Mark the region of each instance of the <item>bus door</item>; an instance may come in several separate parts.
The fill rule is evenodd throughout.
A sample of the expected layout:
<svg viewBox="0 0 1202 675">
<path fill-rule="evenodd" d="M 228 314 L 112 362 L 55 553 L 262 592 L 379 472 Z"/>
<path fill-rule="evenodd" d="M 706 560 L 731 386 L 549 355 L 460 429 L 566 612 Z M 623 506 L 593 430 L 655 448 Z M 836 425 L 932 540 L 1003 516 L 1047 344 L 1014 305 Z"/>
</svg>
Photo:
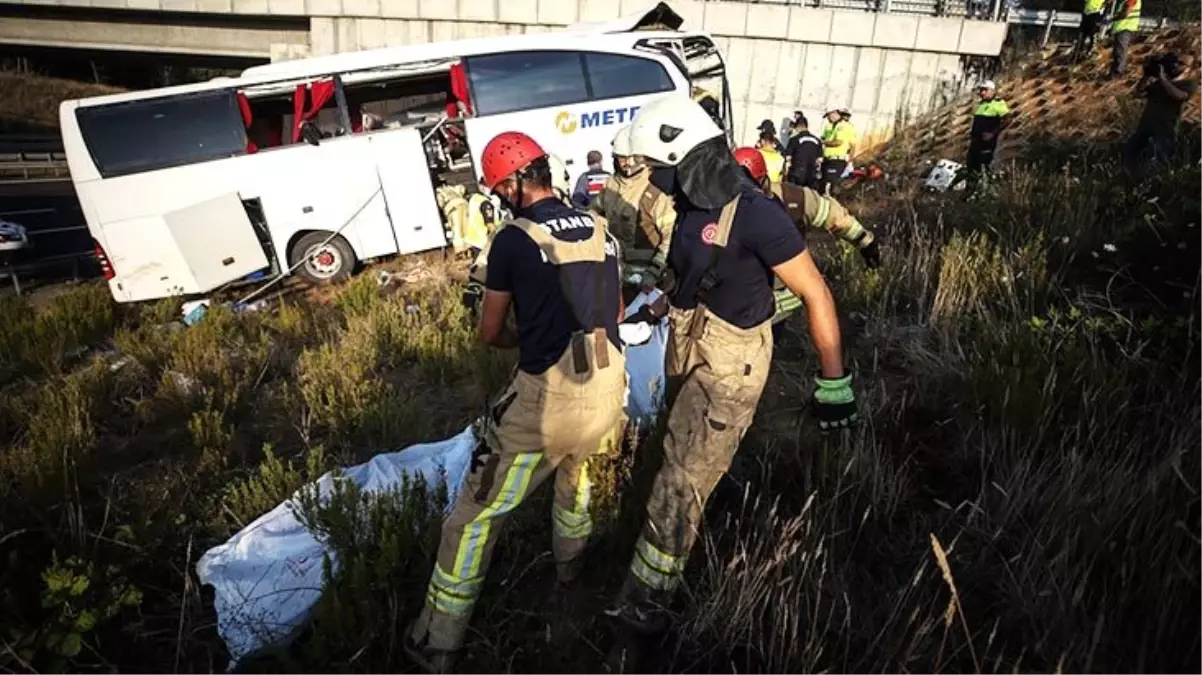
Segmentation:
<svg viewBox="0 0 1202 675">
<path fill-rule="evenodd" d="M 353 135 L 340 80 L 336 76 L 288 86 L 293 108 L 284 125 L 286 149 L 258 155 L 256 159 L 262 166 L 261 198 L 265 216 L 276 238 L 277 250 L 282 251 L 291 234 L 303 230 L 337 232 L 351 244 L 360 260 L 395 253 L 396 242 L 385 201 L 374 148 L 369 138 Z M 252 109 L 264 92 L 250 87 L 247 91 Z M 262 89 L 278 89 L 280 84 L 264 85 Z"/>
<path fill-rule="evenodd" d="M 716 46 L 709 37 L 702 35 L 686 35 L 679 38 L 665 39 L 649 39 L 640 41 L 638 47 L 656 51 L 665 55 L 689 78 L 693 98 L 699 101 L 709 95 L 717 105 L 718 120 L 725 131 L 729 142 L 734 143 L 733 133 L 734 123 L 730 89 L 724 62 Z"/>
<path fill-rule="evenodd" d="M 587 157 L 592 150 L 601 154 L 603 168 L 612 172 L 612 140 L 618 129 L 631 122 L 641 106 L 663 93 L 687 90 L 687 81 L 682 75 L 672 76 L 666 59 L 660 55 L 641 55 L 583 51 L 547 51 L 514 51 L 466 58 L 466 64 L 476 116 L 465 123 L 470 149 L 477 168 L 484 146 L 496 135 L 505 131 L 520 131 L 531 136 L 549 152 L 556 154 L 567 164 L 572 184 L 588 169 Z"/>
<path fill-rule="evenodd" d="M 355 139 L 369 143 L 388 216 L 394 251 L 401 254 L 444 247 L 447 240 L 435 195 L 435 175 L 442 182 L 451 182 L 439 173 L 440 168 L 427 151 L 426 142 L 435 143 L 449 126 L 448 113 L 452 68 L 458 59 L 440 59 L 371 69 L 342 74 L 341 81 Z"/>
</svg>

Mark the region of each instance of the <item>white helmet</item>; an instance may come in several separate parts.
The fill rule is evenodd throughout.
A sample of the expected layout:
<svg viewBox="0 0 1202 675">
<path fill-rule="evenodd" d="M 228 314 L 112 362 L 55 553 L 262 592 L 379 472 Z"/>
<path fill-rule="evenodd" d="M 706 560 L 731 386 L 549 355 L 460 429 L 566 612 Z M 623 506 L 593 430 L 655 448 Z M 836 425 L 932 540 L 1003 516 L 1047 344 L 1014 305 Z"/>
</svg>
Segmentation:
<svg viewBox="0 0 1202 675">
<path fill-rule="evenodd" d="M 566 197 L 571 194 L 570 176 L 566 164 L 555 154 L 548 153 L 547 160 L 550 168 L 552 187 L 560 192 L 562 197 Z"/>
<path fill-rule="evenodd" d="M 707 140 L 723 136 L 723 132 L 705 110 L 685 94 L 669 94 L 652 101 L 639 110 L 630 126 L 631 142 L 630 152 L 675 167 L 691 150 Z"/>
<path fill-rule="evenodd" d="M 629 124 L 622 127 L 615 135 L 612 142 L 612 151 L 614 155 L 619 156 L 628 157 L 633 155 L 631 133 L 631 125 Z"/>
<path fill-rule="evenodd" d="M 978 90 L 996 90 L 996 85 L 994 81 L 990 80 L 985 80 L 976 86 Z"/>
<path fill-rule="evenodd" d="M 844 115 L 850 114 L 849 108 L 844 103 L 828 103 L 825 110 L 824 115 L 834 111 Z"/>
</svg>

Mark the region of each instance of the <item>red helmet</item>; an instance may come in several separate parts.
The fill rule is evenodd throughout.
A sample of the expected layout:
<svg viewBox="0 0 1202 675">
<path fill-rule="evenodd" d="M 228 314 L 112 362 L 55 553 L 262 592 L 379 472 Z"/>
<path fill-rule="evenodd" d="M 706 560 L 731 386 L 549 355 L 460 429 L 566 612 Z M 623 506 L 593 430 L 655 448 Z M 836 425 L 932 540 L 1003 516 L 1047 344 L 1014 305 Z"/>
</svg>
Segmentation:
<svg viewBox="0 0 1202 675">
<path fill-rule="evenodd" d="M 746 170 L 754 180 L 761 181 L 768 176 L 767 165 L 763 155 L 758 149 L 750 147 L 739 147 L 734 152 L 735 161 Z"/>
<path fill-rule="evenodd" d="M 484 149 L 481 158 L 481 167 L 484 184 L 491 189 L 508 177 L 525 168 L 533 161 L 547 155 L 538 143 L 526 134 L 519 132 L 504 132 L 491 139 Z"/>
</svg>

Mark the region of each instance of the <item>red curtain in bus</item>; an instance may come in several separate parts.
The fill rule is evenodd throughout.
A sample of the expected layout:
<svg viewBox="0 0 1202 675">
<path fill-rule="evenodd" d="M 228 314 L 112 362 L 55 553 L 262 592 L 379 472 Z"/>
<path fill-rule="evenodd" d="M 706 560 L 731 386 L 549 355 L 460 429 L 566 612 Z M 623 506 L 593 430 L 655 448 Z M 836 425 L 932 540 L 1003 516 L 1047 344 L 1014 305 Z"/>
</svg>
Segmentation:
<svg viewBox="0 0 1202 675">
<path fill-rule="evenodd" d="M 236 92 L 236 96 L 245 130 L 250 130 L 253 119 L 251 108 L 248 99 L 244 93 L 240 92 Z M 258 148 L 257 144 L 248 135 L 247 142 L 247 152 L 251 154 L 257 152 Z"/>
<path fill-rule="evenodd" d="M 450 118 L 460 118 L 458 103 L 462 103 L 467 113 L 471 115 L 472 109 L 465 71 L 461 63 L 456 63 L 450 66 L 449 72 L 451 88 L 447 103 L 447 113 Z"/>
<path fill-rule="evenodd" d="M 331 79 L 313 82 L 307 86 L 302 84 L 297 86 L 293 100 L 293 109 L 292 142 L 296 144 L 300 139 L 300 129 L 303 122 L 312 120 L 335 94 L 335 82 Z M 308 95 L 308 106 L 306 106 L 306 91 Z"/>
</svg>

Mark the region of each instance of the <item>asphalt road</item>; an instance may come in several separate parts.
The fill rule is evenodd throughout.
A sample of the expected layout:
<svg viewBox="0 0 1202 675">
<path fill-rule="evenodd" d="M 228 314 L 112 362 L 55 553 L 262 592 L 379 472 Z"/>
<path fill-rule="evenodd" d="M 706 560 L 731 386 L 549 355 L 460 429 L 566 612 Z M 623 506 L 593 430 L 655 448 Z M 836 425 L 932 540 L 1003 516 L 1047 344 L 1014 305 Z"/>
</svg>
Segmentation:
<svg viewBox="0 0 1202 675">
<path fill-rule="evenodd" d="M 17 267 L 22 286 L 28 283 L 40 284 L 74 278 L 85 278 L 98 275 L 99 271 L 92 259 L 54 261 L 54 259 L 73 254 L 90 254 L 93 244 L 70 180 L 22 183 L 0 183 L 0 218 L 25 225 L 32 247 L 19 254 L 14 263 Z"/>
</svg>

